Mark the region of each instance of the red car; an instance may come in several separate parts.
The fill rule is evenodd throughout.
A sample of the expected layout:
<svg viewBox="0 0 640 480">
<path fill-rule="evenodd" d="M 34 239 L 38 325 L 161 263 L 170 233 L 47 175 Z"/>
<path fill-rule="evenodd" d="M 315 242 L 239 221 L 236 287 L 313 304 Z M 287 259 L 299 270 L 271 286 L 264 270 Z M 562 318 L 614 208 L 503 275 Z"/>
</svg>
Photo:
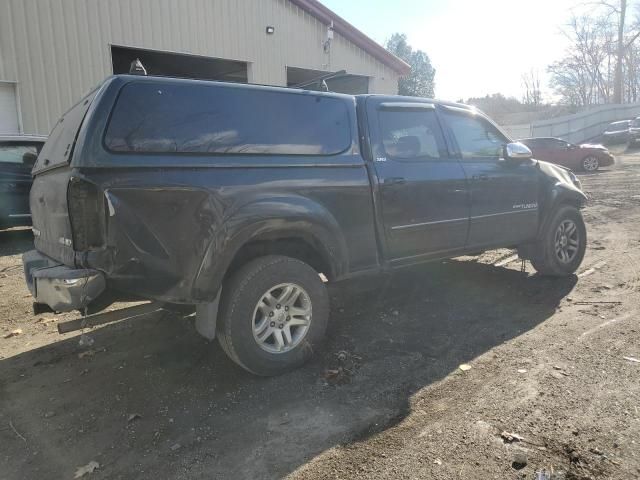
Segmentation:
<svg viewBox="0 0 640 480">
<path fill-rule="evenodd" d="M 587 144 L 575 145 L 554 137 L 540 137 L 519 140 L 531 149 L 535 159 L 542 160 L 561 165 L 569 168 L 573 170 L 580 170 L 591 172 L 598 170 L 599 167 L 612 165 L 614 162 L 614 157 L 607 148 L 601 145 L 595 145 Z"/>
</svg>

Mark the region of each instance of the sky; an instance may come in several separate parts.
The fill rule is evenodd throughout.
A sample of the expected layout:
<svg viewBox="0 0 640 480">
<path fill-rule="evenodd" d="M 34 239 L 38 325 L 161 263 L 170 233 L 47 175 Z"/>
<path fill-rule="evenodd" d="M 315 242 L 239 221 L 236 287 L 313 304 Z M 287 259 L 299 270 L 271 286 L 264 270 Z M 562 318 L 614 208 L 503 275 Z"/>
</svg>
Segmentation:
<svg viewBox="0 0 640 480">
<path fill-rule="evenodd" d="M 544 95 L 551 96 L 545 67 L 561 57 L 569 44 L 562 32 L 573 11 L 584 7 L 585 1 L 575 0 L 321 0 L 323 4 L 382 45 L 395 32 L 405 33 L 412 47 L 427 52 L 436 71 L 436 98 L 448 100 L 456 100 L 496 93 L 522 98 L 522 75 L 532 69 L 539 72 Z"/>
</svg>

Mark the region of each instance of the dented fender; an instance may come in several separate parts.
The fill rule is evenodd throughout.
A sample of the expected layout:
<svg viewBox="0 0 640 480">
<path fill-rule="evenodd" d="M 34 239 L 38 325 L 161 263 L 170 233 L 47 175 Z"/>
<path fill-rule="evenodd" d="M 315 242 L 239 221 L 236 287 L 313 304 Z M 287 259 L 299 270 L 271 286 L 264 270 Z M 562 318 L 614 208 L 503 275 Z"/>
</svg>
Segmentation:
<svg viewBox="0 0 640 480">
<path fill-rule="evenodd" d="M 540 195 L 541 205 L 540 219 L 538 233 L 539 237 L 544 231 L 548 222 L 559 205 L 564 204 L 574 205 L 578 208 L 582 207 L 588 199 L 587 195 L 581 189 L 579 183 L 574 182 L 575 176 L 571 170 L 548 162 L 538 161 L 538 167 L 542 176 L 541 188 L 543 190 Z"/>
<path fill-rule="evenodd" d="M 285 238 L 297 238 L 303 240 L 315 249 L 330 267 L 332 277 L 340 277 L 349 271 L 347 246 L 340 226 L 332 214 L 324 207 L 311 199 L 298 195 L 283 195 L 258 197 L 243 205 L 231 214 L 214 234 L 203 258 L 194 282 L 193 290 L 196 297 L 209 300 L 214 297 L 232 261 L 241 248 L 252 241 L 268 239 L 274 241 Z"/>
</svg>

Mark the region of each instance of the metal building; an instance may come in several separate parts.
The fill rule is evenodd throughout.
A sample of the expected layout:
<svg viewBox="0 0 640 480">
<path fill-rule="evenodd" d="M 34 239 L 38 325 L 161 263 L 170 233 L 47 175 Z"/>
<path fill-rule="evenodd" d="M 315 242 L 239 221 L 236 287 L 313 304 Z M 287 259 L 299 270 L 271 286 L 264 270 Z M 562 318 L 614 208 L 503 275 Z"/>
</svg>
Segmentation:
<svg viewBox="0 0 640 480">
<path fill-rule="evenodd" d="M 139 57 L 150 74 L 178 76 L 287 86 L 303 83 L 329 72 L 345 70 L 346 74 L 326 82 L 331 90 L 347 93 L 396 93 L 398 76 L 409 73 L 409 66 L 315 0 L 0 0 L 0 133 L 28 133 L 47 134 L 59 116 L 108 75 L 128 72 L 132 61 Z"/>
</svg>

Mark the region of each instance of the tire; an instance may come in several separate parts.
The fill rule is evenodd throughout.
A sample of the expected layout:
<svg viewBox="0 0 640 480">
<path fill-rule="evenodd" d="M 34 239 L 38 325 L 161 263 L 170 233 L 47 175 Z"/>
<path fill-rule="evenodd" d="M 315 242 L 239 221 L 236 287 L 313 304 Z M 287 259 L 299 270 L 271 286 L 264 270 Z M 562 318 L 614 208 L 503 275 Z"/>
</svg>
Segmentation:
<svg viewBox="0 0 640 480">
<path fill-rule="evenodd" d="M 587 156 L 582 160 L 581 165 L 582 170 L 586 172 L 594 172 L 598 170 L 599 168 L 599 160 L 597 156 Z"/>
<path fill-rule="evenodd" d="M 584 257 L 587 241 L 586 228 L 582 216 L 577 208 L 567 205 L 561 205 L 553 214 L 535 248 L 530 262 L 539 274 L 553 276 L 568 276 L 574 273 L 579 267 Z M 573 241 L 577 241 L 577 245 L 573 246 Z M 571 224 L 576 230 L 570 229 Z"/>
<path fill-rule="evenodd" d="M 326 287 L 315 270 L 300 260 L 283 256 L 266 256 L 253 260 L 242 267 L 224 284 L 216 331 L 216 335 L 222 348 L 233 361 L 251 373 L 261 376 L 272 376 L 281 374 L 301 366 L 309 359 L 324 337 L 329 315 L 329 300 Z"/>
</svg>

